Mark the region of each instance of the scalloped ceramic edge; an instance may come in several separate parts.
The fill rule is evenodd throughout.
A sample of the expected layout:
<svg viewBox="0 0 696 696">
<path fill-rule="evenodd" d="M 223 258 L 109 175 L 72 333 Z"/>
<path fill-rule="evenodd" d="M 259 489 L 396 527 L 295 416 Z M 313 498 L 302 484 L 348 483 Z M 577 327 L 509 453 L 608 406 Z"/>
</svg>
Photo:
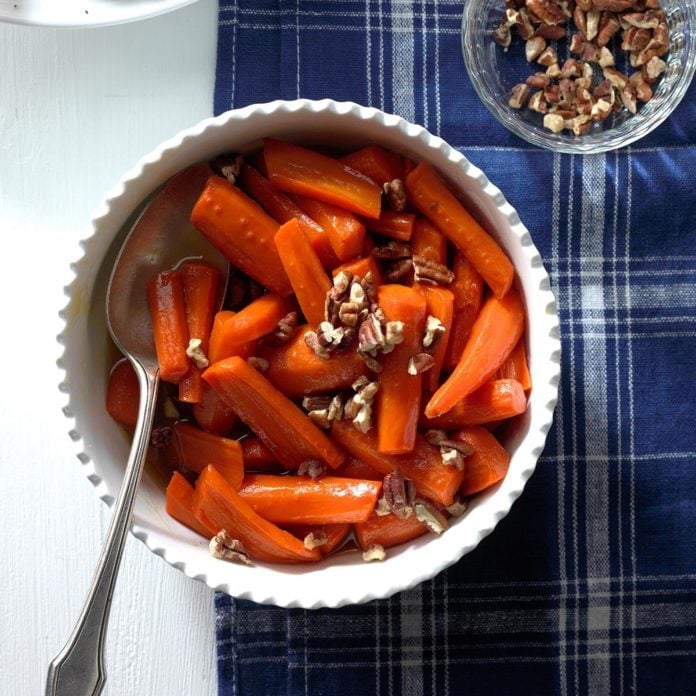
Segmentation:
<svg viewBox="0 0 696 696">
<path fill-rule="evenodd" d="M 145 196 L 181 168 L 265 135 L 335 143 L 337 138 L 347 147 L 377 141 L 418 159 L 427 159 L 448 178 L 506 249 L 515 266 L 528 309 L 528 341 L 533 387 L 523 423 L 507 444 L 514 450 L 509 473 L 498 487 L 480 496 L 443 536 L 418 539 L 392 552 L 382 564 L 365 564 L 358 554 L 340 554 L 313 567 L 258 565 L 248 568 L 210 558 L 205 541 L 163 514 L 163 491 L 144 477 L 134 511 L 133 534 L 155 553 L 187 575 L 235 597 L 288 607 L 334 607 L 388 597 L 431 578 L 477 546 L 508 512 L 534 470 L 552 422 L 560 374 L 560 343 L 555 301 L 542 260 L 517 213 L 485 175 L 440 138 L 396 116 L 351 103 L 301 100 L 250 106 L 207 119 L 158 146 L 120 179 L 91 223 L 91 234 L 81 242 L 82 256 L 70 266 L 74 276 L 64 292 L 70 300 L 60 314 L 65 326 L 58 338 L 64 349 L 57 365 L 62 372 L 61 391 L 68 396 L 62 411 L 70 421 L 70 434 L 78 458 L 101 499 L 111 506 L 121 480 L 128 444 L 124 434 L 109 420 L 104 408 L 105 380 L 90 380 L 89 375 L 106 368 L 106 329 L 100 326 L 104 312 L 99 303 L 102 260 L 117 233 Z"/>
</svg>

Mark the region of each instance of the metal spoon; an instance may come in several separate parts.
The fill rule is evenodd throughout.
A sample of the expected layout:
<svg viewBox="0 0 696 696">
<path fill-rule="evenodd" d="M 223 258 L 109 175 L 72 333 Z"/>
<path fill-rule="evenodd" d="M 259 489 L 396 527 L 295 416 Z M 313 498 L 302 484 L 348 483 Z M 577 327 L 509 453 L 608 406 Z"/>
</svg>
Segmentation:
<svg viewBox="0 0 696 696">
<path fill-rule="evenodd" d="M 174 267 L 186 258 L 199 258 L 219 269 L 226 278 L 228 262 L 189 223 L 190 212 L 211 171 L 206 165 L 196 165 L 176 175 L 155 195 L 135 223 L 124 242 L 114 266 L 107 291 L 106 309 L 107 323 L 112 337 L 119 349 L 129 358 L 137 373 L 141 395 L 136 426 L 123 482 L 116 502 L 105 542 L 90 590 L 77 623 L 66 645 L 50 664 L 46 692 L 48 696 L 86 696 L 100 693 L 106 680 L 103 656 L 107 622 L 115 583 L 132 515 L 132 509 L 144 465 L 154 417 L 159 381 L 159 371 L 152 335 L 146 288 L 148 282 L 157 272 Z"/>
</svg>

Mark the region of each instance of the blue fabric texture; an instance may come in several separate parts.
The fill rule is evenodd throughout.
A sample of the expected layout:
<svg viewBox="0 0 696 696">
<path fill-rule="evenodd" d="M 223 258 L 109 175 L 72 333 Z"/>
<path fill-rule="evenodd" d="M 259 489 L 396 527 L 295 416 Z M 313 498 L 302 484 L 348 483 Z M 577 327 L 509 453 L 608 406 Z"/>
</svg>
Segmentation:
<svg viewBox="0 0 696 696">
<path fill-rule="evenodd" d="M 562 380 L 555 422 L 536 472 L 510 514 L 476 550 L 431 581 L 387 600 L 336 610 L 282 610 L 216 595 L 219 694 L 346 694 L 612 694 L 696 694 L 696 460 L 694 376 L 696 341 L 696 91 L 693 86 L 670 120 L 628 150 L 586 157 L 558 155 L 527 145 L 498 124 L 479 101 L 467 77 L 460 49 L 461 0 L 418 1 L 220 0 L 215 112 L 280 98 L 334 98 L 375 106 L 421 124 L 460 150 L 501 188 L 530 230 L 551 277 L 562 323 Z"/>
</svg>

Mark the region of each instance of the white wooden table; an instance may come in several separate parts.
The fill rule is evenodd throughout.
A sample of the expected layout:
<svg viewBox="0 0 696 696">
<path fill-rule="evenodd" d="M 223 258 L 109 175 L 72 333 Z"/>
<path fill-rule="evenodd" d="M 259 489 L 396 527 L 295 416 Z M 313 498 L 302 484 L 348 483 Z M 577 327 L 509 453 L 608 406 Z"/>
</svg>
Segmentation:
<svg viewBox="0 0 696 696">
<path fill-rule="evenodd" d="M 71 452 L 57 388 L 57 311 L 64 303 L 62 288 L 69 278 L 69 263 L 100 199 L 124 171 L 159 142 L 212 113 L 217 7 L 214 0 L 203 0 L 185 9 L 138 23 L 98 29 L 66 30 L 0 25 L 0 314 L 0 459 L 2 527 L 0 538 L 4 582 L 0 589 L 0 694 L 24 696 L 43 693 L 48 662 L 67 638 L 84 599 L 108 522 L 107 507 L 99 501 Z M 107 694 L 137 696 L 215 694 L 216 687 L 212 591 L 174 570 L 133 537 L 129 538 L 112 609 L 107 648 Z"/>
</svg>

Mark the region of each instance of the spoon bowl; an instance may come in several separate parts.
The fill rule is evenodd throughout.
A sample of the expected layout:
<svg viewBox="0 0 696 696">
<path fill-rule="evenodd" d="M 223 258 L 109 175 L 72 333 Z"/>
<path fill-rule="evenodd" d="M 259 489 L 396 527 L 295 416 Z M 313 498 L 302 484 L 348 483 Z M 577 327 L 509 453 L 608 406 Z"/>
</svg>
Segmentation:
<svg viewBox="0 0 696 696">
<path fill-rule="evenodd" d="M 66 645 L 50 664 L 46 693 L 50 696 L 79 696 L 99 693 L 105 682 L 103 651 L 111 599 L 128 530 L 131 523 L 133 506 L 144 466 L 154 417 L 159 381 L 159 370 L 153 337 L 147 297 L 147 285 L 158 272 L 173 268 L 186 260 L 201 260 L 219 269 L 225 279 L 228 269 L 227 260 L 189 223 L 190 213 L 211 172 L 206 165 L 194 165 L 174 176 L 152 198 L 129 232 L 116 259 L 107 288 L 106 311 L 107 325 L 115 343 L 131 362 L 137 375 L 140 389 L 138 416 L 124 477 L 91 588 L 75 628 Z M 222 282 L 219 300 L 224 294 L 226 283 Z"/>
</svg>

